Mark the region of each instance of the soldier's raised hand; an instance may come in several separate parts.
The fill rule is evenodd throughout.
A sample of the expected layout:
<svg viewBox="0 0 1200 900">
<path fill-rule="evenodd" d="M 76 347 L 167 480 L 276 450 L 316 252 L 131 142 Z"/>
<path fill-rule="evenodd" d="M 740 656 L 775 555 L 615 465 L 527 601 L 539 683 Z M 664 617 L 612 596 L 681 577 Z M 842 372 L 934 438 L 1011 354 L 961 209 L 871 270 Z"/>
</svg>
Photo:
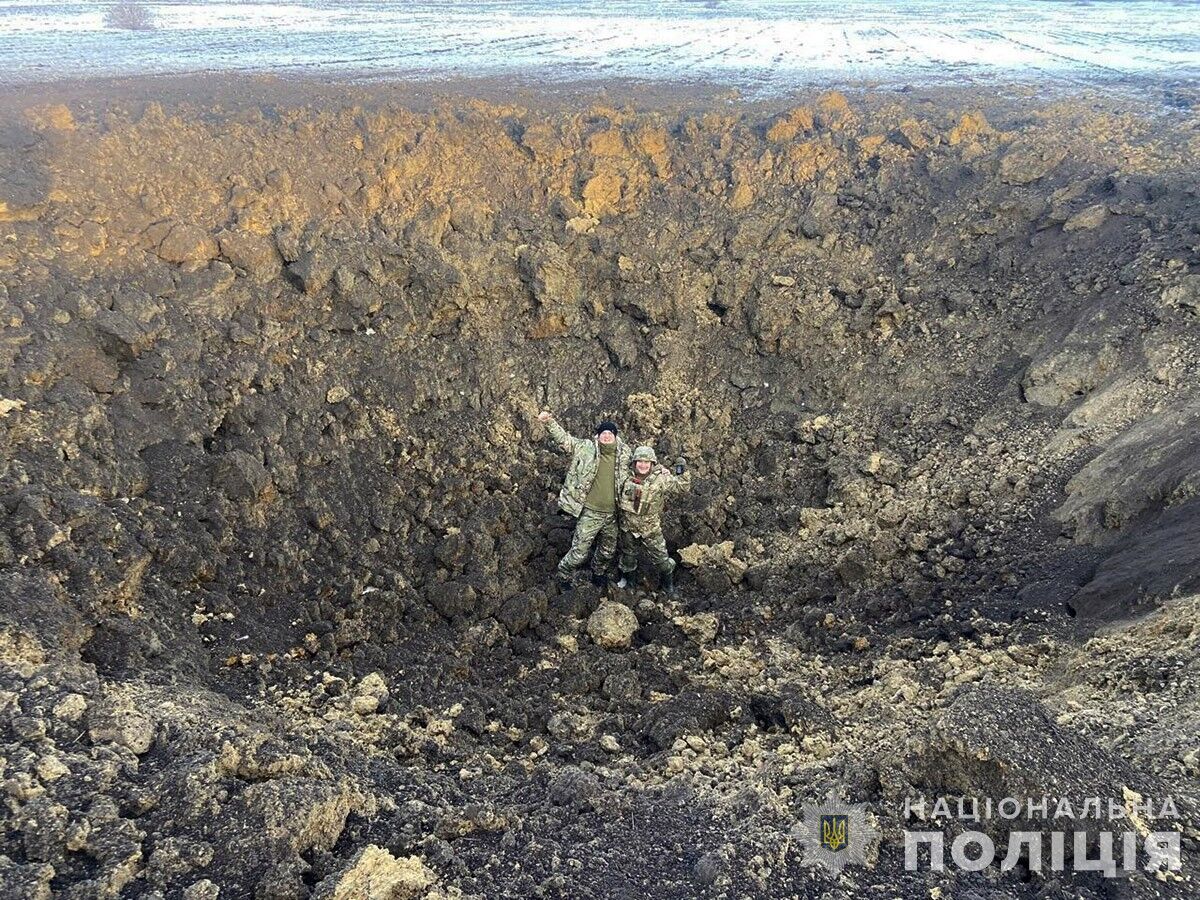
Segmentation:
<svg viewBox="0 0 1200 900">
<path fill-rule="evenodd" d="M 537 417 L 538 421 L 544 424 L 551 420 L 552 416 L 548 410 L 543 410 L 539 412 Z"/>
</svg>

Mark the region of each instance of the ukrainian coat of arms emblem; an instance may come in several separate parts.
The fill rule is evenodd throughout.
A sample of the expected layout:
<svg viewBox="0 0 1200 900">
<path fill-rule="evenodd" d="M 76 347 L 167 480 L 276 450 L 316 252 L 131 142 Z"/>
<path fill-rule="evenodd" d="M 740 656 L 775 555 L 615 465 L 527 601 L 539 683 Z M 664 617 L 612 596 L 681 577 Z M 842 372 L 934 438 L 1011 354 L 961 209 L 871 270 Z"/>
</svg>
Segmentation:
<svg viewBox="0 0 1200 900">
<path fill-rule="evenodd" d="M 803 820 L 793 827 L 792 834 L 800 840 L 804 847 L 804 864 L 809 865 L 822 865 L 835 875 L 839 875 L 847 865 L 866 865 L 871 850 L 879 838 L 879 831 L 868 819 L 865 804 L 845 804 L 831 793 L 823 804 L 806 804 L 803 809 Z"/>
</svg>

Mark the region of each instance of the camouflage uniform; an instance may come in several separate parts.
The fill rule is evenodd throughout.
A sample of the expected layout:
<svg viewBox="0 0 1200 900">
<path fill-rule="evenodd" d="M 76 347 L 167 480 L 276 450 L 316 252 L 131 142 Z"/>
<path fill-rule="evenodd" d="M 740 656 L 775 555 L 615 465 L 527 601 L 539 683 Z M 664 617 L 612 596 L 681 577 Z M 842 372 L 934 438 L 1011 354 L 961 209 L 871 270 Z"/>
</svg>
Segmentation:
<svg viewBox="0 0 1200 900">
<path fill-rule="evenodd" d="M 571 547 L 559 564 L 558 571 L 560 578 L 566 578 L 583 564 L 595 543 L 594 566 L 601 571 L 608 567 L 615 555 L 617 542 L 617 516 L 615 508 L 612 512 L 602 512 L 588 508 L 584 504 L 596 476 L 600 450 L 597 438 L 585 439 L 571 436 L 552 418 L 546 424 L 550 438 L 564 451 L 572 454 L 571 463 L 559 494 L 559 506 L 566 513 L 578 518 Z M 630 465 L 631 449 L 618 437 L 615 443 L 614 476 L 618 482 Z"/>
<path fill-rule="evenodd" d="M 691 472 L 686 470 L 682 475 L 675 475 L 663 466 L 656 465 L 639 483 L 631 467 L 626 470 L 618 490 L 618 504 L 620 516 L 620 546 L 619 569 L 626 576 L 637 569 L 637 550 L 639 544 L 646 550 L 655 569 L 661 575 L 668 575 L 674 571 L 676 563 L 669 555 L 662 529 L 661 518 L 667 497 L 689 490 L 691 483 Z"/>
</svg>

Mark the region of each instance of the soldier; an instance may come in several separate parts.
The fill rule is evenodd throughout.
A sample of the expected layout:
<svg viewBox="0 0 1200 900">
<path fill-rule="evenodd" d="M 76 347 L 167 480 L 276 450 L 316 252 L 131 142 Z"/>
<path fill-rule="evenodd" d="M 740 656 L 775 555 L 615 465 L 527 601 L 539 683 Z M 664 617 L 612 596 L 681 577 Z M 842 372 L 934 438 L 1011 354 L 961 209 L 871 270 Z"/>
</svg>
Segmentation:
<svg viewBox="0 0 1200 900">
<path fill-rule="evenodd" d="M 667 498 L 690 488 L 692 476 L 686 470 L 686 460 L 680 456 L 676 461 L 674 475 L 665 467 L 657 464 L 656 452 L 650 446 L 638 446 L 632 455 L 632 467 L 621 480 L 618 503 L 620 518 L 620 550 L 619 567 L 621 574 L 618 586 L 623 588 L 637 567 L 637 546 L 644 547 L 660 577 L 660 587 L 672 595 L 675 591 L 673 574 L 677 563 L 669 556 L 662 530 L 661 517 Z"/>
<path fill-rule="evenodd" d="M 597 426 L 594 439 L 574 438 L 562 428 L 548 411 L 542 411 L 538 418 L 546 427 L 551 438 L 565 451 L 571 453 L 571 463 L 559 495 L 559 506 L 566 513 L 577 518 L 571 548 L 559 563 L 558 574 L 560 585 L 564 590 L 569 588 L 572 574 L 583 564 L 594 543 L 593 580 L 602 587 L 606 585 L 617 542 L 617 511 L 616 500 L 618 476 L 627 470 L 630 463 L 630 448 L 617 437 L 617 427 L 612 421 L 603 421 Z"/>
</svg>

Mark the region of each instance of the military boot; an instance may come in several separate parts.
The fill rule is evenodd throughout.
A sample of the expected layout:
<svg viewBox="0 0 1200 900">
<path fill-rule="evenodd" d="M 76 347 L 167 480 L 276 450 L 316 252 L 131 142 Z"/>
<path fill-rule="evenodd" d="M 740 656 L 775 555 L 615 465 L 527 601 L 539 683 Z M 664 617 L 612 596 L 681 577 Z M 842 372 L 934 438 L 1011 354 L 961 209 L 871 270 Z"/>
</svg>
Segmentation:
<svg viewBox="0 0 1200 900">
<path fill-rule="evenodd" d="M 660 588 L 668 594 L 673 596 L 676 592 L 674 577 L 674 568 L 660 574 Z"/>
<path fill-rule="evenodd" d="M 602 592 L 606 590 L 609 582 L 609 575 L 602 573 L 593 573 L 592 578 L 592 583 L 602 591 Z"/>
</svg>

